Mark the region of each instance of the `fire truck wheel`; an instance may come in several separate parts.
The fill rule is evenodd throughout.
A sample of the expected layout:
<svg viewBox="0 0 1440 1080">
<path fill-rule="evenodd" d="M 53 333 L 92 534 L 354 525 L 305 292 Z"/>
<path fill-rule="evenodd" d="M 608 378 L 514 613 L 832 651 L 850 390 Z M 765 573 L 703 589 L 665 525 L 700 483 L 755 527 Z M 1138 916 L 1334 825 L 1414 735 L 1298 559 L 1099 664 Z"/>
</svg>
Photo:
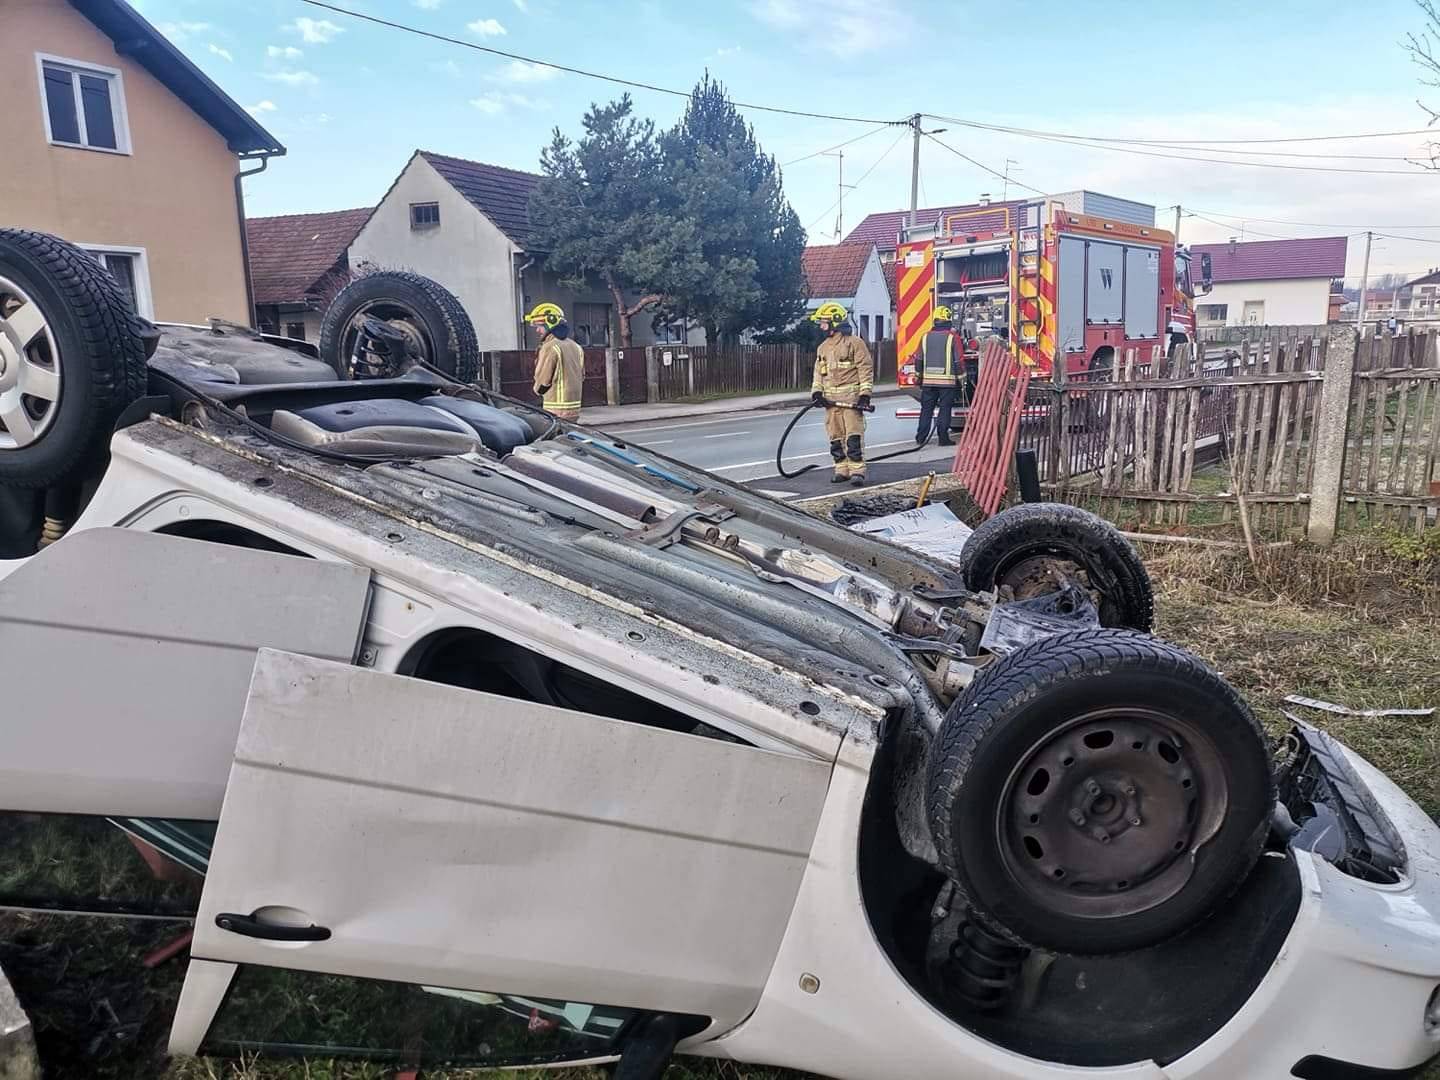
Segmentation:
<svg viewBox="0 0 1440 1080">
<path fill-rule="evenodd" d="M 1072 578 L 1092 595 L 1103 626 L 1124 628 L 1149 633 L 1154 622 L 1153 586 L 1137 551 L 1112 525 L 1090 512 L 1062 503 L 1018 504 L 995 515 L 978 527 L 962 549 L 960 563 L 966 587 L 975 591 L 999 590 L 1006 599 L 1025 600 L 1056 591 L 1065 578 Z"/>
</svg>

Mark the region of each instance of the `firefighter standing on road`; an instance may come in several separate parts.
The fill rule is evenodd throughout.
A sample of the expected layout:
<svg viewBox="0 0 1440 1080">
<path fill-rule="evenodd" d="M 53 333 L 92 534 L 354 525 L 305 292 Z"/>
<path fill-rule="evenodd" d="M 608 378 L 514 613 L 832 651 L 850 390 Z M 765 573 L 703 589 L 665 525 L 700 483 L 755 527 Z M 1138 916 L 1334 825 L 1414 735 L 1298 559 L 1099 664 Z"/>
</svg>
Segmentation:
<svg viewBox="0 0 1440 1080">
<path fill-rule="evenodd" d="M 555 303 L 541 302 L 525 317 L 541 337 L 535 367 L 533 391 L 542 398 L 545 409 L 561 419 L 574 422 L 579 419 L 583 381 L 584 357 L 581 346 L 569 337 L 569 329 L 563 310 Z"/>
<path fill-rule="evenodd" d="M 873 362 L 865 342 L 853 335 L 845 307 L 832 301 L 821 304 L 811 317 L 827 336 L 818 347 L 812 387 L 812 399 L 815 404 L 827 404 L 825 425 L 834 466 L 833 483 L 848 481 L 856 487 L 864 485 L 866 469 L 863 448 L 865 424 L 863 409 L 869 408 L 873 386 Z"/>
<path fill-rule="evenodd" d="M 951 430 L 952 413 L 959 387 L 965 378 L 963 337 L 953 328 L 952 313 L 949 307 L 942 305 L 934 309 L 932 330 L 926 333 L 916 367 L 917 385 L 921 387 L 920 413 L 915 442 L 922 445 L 928 441 L 934 416 L 938 406 L 938 441 L 940 445 L 952 445 Z"/>
</svg>

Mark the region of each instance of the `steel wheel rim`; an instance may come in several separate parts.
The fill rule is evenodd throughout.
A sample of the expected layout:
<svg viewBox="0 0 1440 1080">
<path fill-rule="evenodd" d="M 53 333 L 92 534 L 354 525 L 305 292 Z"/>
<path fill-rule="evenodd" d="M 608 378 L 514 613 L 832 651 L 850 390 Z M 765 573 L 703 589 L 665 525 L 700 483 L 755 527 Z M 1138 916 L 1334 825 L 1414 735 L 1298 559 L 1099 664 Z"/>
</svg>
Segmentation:
<svg viewBox="0 0 1440 1080">
<path fill-rule="evenodd" d="M 424 330 L 422 317 L 409 305 L 393 298 L 368 301 L 353 314 L 346 326 L 341 340 L 343 361 L 350 369 L 350 378 L 357 378 L 352 359 L 365 317 L 377 318 L 403 333 L 422 362 L 434 365 L 436 354 L 434 345 Z M 388 369 L 382 373 L 384 378 L 398 375 L 403 372 Z"/>
<path fill-rule="evenodd" d="M 48 432 L 59 412 L 62 376 L 60 356 L 53 331 L 39 306 L 29 294 L 11 279 L 0 276 L 0 451 L 23 449 L 34 444 Z"/>
<path fill-rule="evenodd" d="M 1230 796 L 1218 748 L 1201 727 L 1172 714 L 1145 708 L 1116 708 L 1085 713 L 1032 743 L 1006 781 L 996 822 L 996 840 L 1006 874 L 1028 899 L 1057 916 L 1100 919 L 1134 916 L 1174 898 L 1191 879 L 1204 848 L 1223 825 Z"/>
</svg>

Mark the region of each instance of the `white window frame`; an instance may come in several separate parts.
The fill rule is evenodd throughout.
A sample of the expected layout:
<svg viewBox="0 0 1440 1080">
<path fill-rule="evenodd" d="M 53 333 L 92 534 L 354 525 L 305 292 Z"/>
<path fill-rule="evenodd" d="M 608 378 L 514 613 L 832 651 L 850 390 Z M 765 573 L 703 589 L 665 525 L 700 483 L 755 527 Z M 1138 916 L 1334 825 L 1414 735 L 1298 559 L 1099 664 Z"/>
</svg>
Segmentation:
<svg viewBox="0 0 1440 1080">
<path fill-rule="evenodd" d="M 109 254 L 129 256 L 134 258 L 136 302 L 139 316 L 154 321 L 153 295 L 151 289 L 147 250 L 143 247 L 104 244 L 76 243 L 78 247 L 92 255 Z"/>
<path fill-rule="evenodd" d="M 132 155 L 132 149 L 122 72 L 118 69 L 83 61 L 37 52 L 35 56 L 41 108 L 47 141 L 52 145 L 127 156 Z M 45 67 L 47 63 L 74 73 L 88 74 L 105 78 L 110 88 L 110 101 L 117 145 L 115 149 L 90 145 L 85 141 L 88 137 L 78 79 L 71 79 L 78 125 L 82 141 L 77 143 L 55 139 L 53 135 L 45 85 Z"/>
</svg>

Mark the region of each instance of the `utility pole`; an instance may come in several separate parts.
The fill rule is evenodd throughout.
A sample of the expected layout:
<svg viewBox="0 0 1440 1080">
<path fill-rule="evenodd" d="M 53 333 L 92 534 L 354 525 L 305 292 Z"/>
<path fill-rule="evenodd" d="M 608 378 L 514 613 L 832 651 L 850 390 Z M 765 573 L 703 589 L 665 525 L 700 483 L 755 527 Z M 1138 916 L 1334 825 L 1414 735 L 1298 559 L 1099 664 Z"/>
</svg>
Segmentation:
<svg viewBox="0 0 1440 1080">
<path fill-rule="evenodd" d="M 1366 308 L 1366 298 L 1368 282 L 1368 271 L 1371 253 L 1371 248 L 1373 233 L 1366 231 L 1366 244 L 1357 314 L 1357 330 L 1363 332 Z"/>
<path fill-rule="evenodd" d="M 1181 207 L 1178 203 L 1175 207 L 1174 242 L 1178 245 L 1179 241 L 1182 215 L 1181 211 Z"/>
<path fill-rule="evenodd" d="M 915 226 L 918 206 L 918 197 L 920 154 L 920 145 L 922 133 L 922 117 L 920 113 L 916 113 L 909 119 L 913 132 L 912 173 L 911 180 L 910 210 L 908 220 L 908 225 L 912 230 Z"/>
<path fill-rule="evenodd" d="M 1003 176 L 1002 198 L 1002 202 L 1008 202 L 1008 174 L 1012 165 L 1018 165 L 1018 160 L 1006 158 Z"/>
<path fill-rule="evenodd" d="M 843 150 L 826 152 L 822 156 L 837 156 L 839 166 L 838 193 L 837 206 L 838 210 L 835 231 L 835 237 L 838 242 L 843 234 L 843 201 L 844 191 L 855 186 L 853 185 L 846 185 L 843 180 Z"/>
</svg>

